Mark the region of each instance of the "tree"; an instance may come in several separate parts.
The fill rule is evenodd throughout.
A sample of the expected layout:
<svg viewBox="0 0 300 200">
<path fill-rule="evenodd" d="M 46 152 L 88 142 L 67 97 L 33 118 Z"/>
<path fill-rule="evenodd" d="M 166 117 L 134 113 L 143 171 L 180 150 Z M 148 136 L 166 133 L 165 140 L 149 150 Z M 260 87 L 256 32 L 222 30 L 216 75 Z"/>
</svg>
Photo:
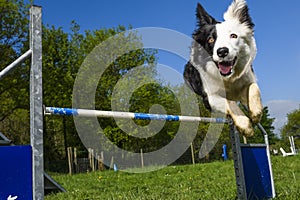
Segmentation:
<svg viewBox="0 0 300 200">
<path fill-rule="evenodd" d="M 21 54 L 21 50 L 24 44 L 27 39 L 28 33 L 28 18 L 27 20 L 28 12 L 28 7 L 24 4 L 23 0 L 9 0 L 11 1 L 4 0 L 0 0 L 0 20 L 1 18 L 0 25 L 0 52 L 1 54 L 0 67 L 4 68 L 3 67 L 8 64 L 18 56 Z"/>
<path fill-rule="evenodd" d="M 71 33 L 67 34 L 60 28 L 50 27 L 52 28 L 44 27 L 43 36 L 43 57 L 44 101 L 45 105 L 60 107 L 72 107 L 72 95 L 74 82 L 77 77 L 77 73 L 79 69 L 84 68 L 83 62 L 93 64 L 97 67 L 100 64 L 92 60 L 86 59 L 94 48 L 110 37 L 115 36 L 117 41 L 119 39 L 128 41 L 138 47 L 143 47 L 138 37 L 134 34 L 125 35 L 121 33 L 125 30 L 125 27 L 120 26 L 116 28 L 104 29 L 92 31 L 85 31 L 85 34 L 79 34 L 80 28 L 78 24 L 72 21 Z M 119 57 L 112 63 L 108 67 L 99 80 L 96 80 L 98 84 L 95 96 L 96 100 L 95 104 L 96 109 L 105 110 L 111 110 L 111 103 L 112 93 L 117 82 L 133 68 L 140 65 L 154 62 L 154 56 L 151 51 L 140 48 L 135 51 L 129 52 Z M 51 116 L 46 118 L 46 128 L 45 135 L 46 141 L 45 146 L 51 147 L 45 154 L 45 162 L 49 161 L 54 158 L 61 158 L 66 155 L 64 152 L 67 146 L 77 147 L 79 151 L 84 150 L 75 128 L 73 119 L 69 117 L 57 117 Z M 112 119 L 99 119 L 102 127 L 105 127 L 105 133 L 112 135 L 112 141 L 119 144 L 124 140 L 122 136 L 115 134 L 120 131 Z M 92 78 L 98 74 L 92 72 L 88 78 L 84 77 L 83 84 L 88 86 L 94 84 L 95 79 Z M 85 94 L 91 91 L 81 91 L 80 93 L 85 100 Z M 117 51 L 121 49 L 116 48 L 112 51 Z M 100 57 L 100 54 L 95 55 Z"/>
<path fill-rule="evenodd" d="M 0 70 L 4 69 L 8 65 L 12 62 L 18 57 L 22 54 L 22 49 L 27 38 L 28 34 L 28 21 L 26 17 L 28 13 L 27 7 L 24 5 L 23 1 L 14 0 L 12 1 L 0 0 L 0 52 L 1 56 L 0 65 Z M 16 94 L 21 92 L 22 89 L 27 85 L 26 82 L 27 79 L 23 77 L 24 73 L 23 66 L 20 69 L 9 75 L 5 79 L 1 80 L 0 85 L 0 121 L 2 121 L 11 114 L 17 109 L 24 106 L 23 102 L 20 98 L 18 99 Z M 7 103 L 10 101 L 12 103 Z"/>
<path fill-rule="evenodd" d="M 29 143 L 29 116 L 27 111 L 29 107 L 29 99 L 28 95 L 29 81 L 28 66 L 24 63 L 14 71 L 1 80 L 0 85 L 0 128 L 10 139 L 17 143 Z M 23 0 L 13 0 L 9 1 L 5 0 L 0 0 L 0 53 L 1 57 L 0 64 L 0 70 L 3 69 L 28 49 L 28 6 L 24 4 Z"/>
<path fill-rule="evenodd" d="M 295 138 L 299 138 L 300 136 L 300 106 L 299 109 L 293 111 L 286 115 L 288 120 L 286 124 L 282 127 L 281 131 L 281 135 L 282 143 L 286 146 L 290 146 L 288 136 L 294 136 Z M 300 144 L 299 140 L 295 140 L 295 144 L 298 148 L 300 145 Z"/>
</svg>

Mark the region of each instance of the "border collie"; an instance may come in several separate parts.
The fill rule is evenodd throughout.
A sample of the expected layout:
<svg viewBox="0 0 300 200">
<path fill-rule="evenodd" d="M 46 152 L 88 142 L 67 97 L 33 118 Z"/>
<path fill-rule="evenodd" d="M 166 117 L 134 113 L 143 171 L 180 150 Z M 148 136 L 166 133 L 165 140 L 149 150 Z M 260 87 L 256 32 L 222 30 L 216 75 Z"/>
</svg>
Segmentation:
<svg viewBox="0 0 300 200">
<path fill-rule="evenodd" d="M 198 3 L 196 14 L 198 21 L 198 27 L 193 34 L 193 42 L 191 48 L 191 52 L 190 61 L 185 65 L 184 76 L 186 82 L 194 92 L 202 96 L 204 104 L 207 108 L 215 112 L 221 112 L 231 117 L 238 130 L 245 136 L 252 136 L 254 133 L 252 123 L 258 123 L 261 119 L 263 107 L 261 101 L 260 92 L 252 66 L 256 53 L 256 45 L 254 37 L 254 25 L 250 16 L 245 0 L 234 0 L 227 10 L 224 14 L 224 21 L 220 22 L 216 20 L 206 12 L 204 8 Z M 248 108 L 249 112 L 249 117 L 246 116 L 236 102 L 240 102 Z"/>
</svg>

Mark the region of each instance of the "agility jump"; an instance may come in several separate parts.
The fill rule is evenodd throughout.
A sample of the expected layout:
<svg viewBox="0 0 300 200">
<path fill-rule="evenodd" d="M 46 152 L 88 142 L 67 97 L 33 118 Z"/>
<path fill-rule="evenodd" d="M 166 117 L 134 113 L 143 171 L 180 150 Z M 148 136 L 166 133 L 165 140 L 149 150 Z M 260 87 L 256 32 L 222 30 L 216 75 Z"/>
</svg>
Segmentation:
<svg viewBox="0 0 300 200">
<path fill-rule="evenodd" d="M 230 126 L 230 133 L 232 145 L 234 165 L 236 178 L 237 193 L 238 199 L 269 198 L 275 197 L 275 191 L 272 170 L 269 149 L 268 138 L 267 134 L 261 124 L 257 125 L 263 134 L 264 136 L 265 144 L 240 144 L 239 132 L 238 132 L 230 119 L 220 118 L 209 118 L 193 116 L 184 116 L 160 114 L 138 113 L 129 112 L 109 111 L 94 110 L 84 109 L 68 108 L 48 107 L 44 107 L 44 114 L 49 115 L 72 116 L 85 117 L 120 118 L 125 119 L 148 120 L 177 121 L 211 123 L 228 123 Z"/>
<path fill-rule="evenodd" d="M 108 117 L 120 118 L 144 120 L 151 120 L 172 121 L 176 121 L 197 122 L 218 123 L 227 123 L 230 121 L 224 118 L 211 118 L 192 116 L 186 116 L 172 115 L 160 114 L 138 113 L 128 112 L 110 111 L 92 110 L 84 109 L 66 108 L 50 107 L 46 107 L 45 110 L 45 115 L 60 115 L 71 116 L 92 117 L 97 117 L 110 118 Z"/>
</svg>

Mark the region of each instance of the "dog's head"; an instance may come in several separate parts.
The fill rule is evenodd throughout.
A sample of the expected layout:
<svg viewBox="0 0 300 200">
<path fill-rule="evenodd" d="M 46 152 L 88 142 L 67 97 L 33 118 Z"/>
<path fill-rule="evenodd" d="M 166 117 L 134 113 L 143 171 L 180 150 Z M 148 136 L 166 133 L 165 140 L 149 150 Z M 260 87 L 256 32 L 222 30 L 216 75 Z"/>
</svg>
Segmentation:
<svg viewBox="0 0 300 200">
<path fill-rule="evenodd" d="M 216 64 L 220 73 L 224 78 L 228 78 L 232 76 L 238 76 L 243 72 L 245 67 L 251 67 L 252 60 L 254 59 L 256 52 L 256 48 L 255 41 L 253 37 L 253 29 L 254 25 L 248 11 L 248 7 L 246 4 L 245 0 L 234 0 L 227 10 L 224 14 L 224 22 L 219 22 L 209 15 L 200 4 L 198 4 L 196 15 L 198 19 L 199 27 L 193 34 L 194 39 L 206 50 Z"/>
</svg>

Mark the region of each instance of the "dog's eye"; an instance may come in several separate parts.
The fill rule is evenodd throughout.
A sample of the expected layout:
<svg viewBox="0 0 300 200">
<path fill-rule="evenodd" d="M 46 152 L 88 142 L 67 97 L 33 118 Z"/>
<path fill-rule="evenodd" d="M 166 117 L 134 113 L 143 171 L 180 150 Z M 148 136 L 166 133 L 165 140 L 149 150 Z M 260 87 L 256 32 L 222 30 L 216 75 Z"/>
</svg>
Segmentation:
<svg viewBox="0 0 300 200">
<path fill-rule="evenodd" d="M 236 39 L 238 36 L 237 35 L 233 33 L 233 34 L 230 35 L 230 38 Z"/>
<path fill-rule="evenodd" d="M 209 37 L 208 39 L 208 43 L 212 44 L 213 42 L 214 44 L 215 39 L 213 37 Z"/>
</svg>

